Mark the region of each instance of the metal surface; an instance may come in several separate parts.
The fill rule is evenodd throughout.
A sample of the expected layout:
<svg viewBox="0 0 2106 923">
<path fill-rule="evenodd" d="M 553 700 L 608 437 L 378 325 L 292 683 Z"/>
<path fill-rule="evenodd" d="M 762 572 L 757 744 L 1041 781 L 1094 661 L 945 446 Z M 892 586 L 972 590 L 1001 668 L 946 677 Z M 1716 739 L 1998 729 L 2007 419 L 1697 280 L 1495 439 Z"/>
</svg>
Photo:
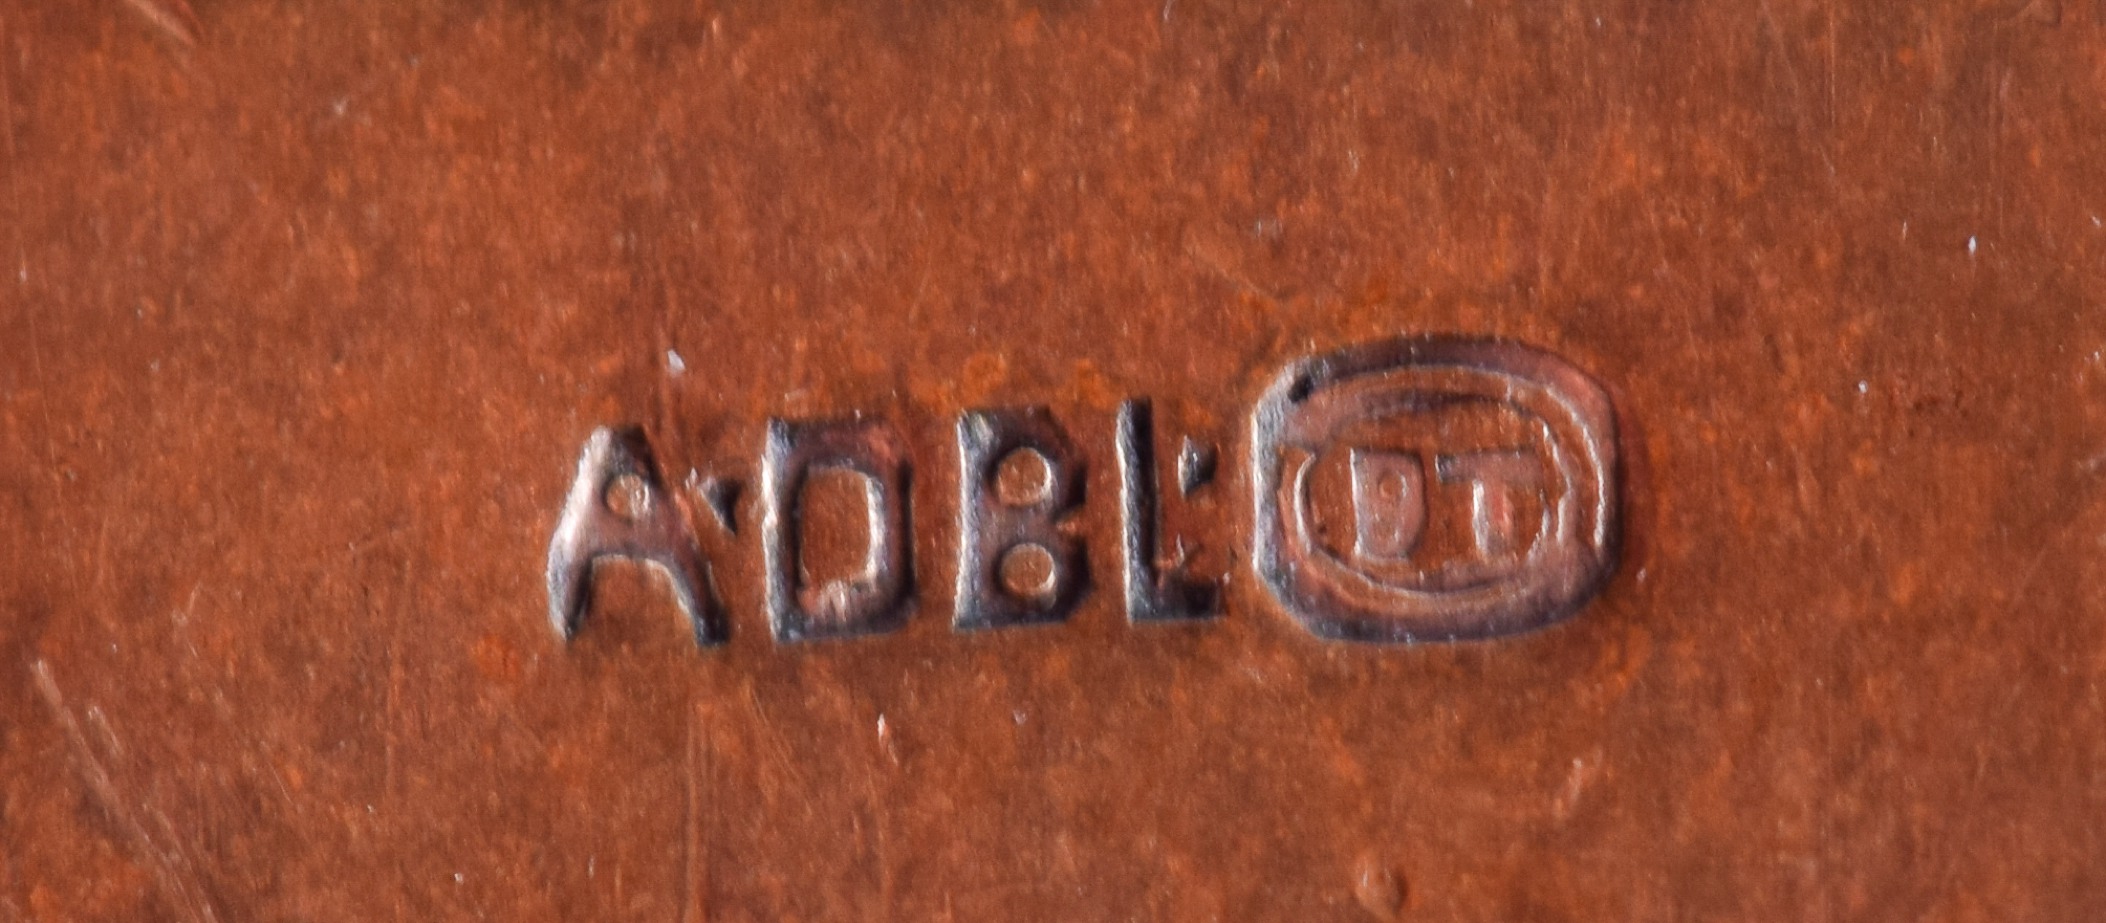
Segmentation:
<svg viewBox="0 0 2106 923">
<path fill-rule="evenodd" d="M 2106 8 L 2080 2 L 1338 2 L 289 4 L 236 0 L 0 4 L 0 920 L 1310 920 L 2077 920 L 2106 914 L 2106 607 L 2097 591 L 2106 554 Z M 1553 625 L 1475 642 L 1407 644 L 1328 641 L 1304 627 L 1254 566 L 1253 408 L 1294 363 L 1424 334 L 1521 345 L 1583 372 L 1613 405 L 1619 544 L 1594 594 Z M 1345 560 L 1522 555 L 1535 494 L 1484 493 L 1514 419 L 1493 414 L 1326 462 L 1311 496 L 1425 500 L 1317 536 Z M 651 451 L 607 504 L 644 544 L 691 534 L 704 586 L 686 613 L 657 569 L 602 563 L 570 640 L 550 629 L 550 541 L 594 431 L 637 424 Z M 1023 433 L 1075 487 L 1005 501 L 1003 468 L 960 467 L 980 436 Z M 771 493 L 794 423 L 891 432 L 885 452 L 830 442 Z M 771 568 L 769 511 L 799 531 Z M 1059 554 L 1007 565 L 1022 538 Z"/>
</svg>

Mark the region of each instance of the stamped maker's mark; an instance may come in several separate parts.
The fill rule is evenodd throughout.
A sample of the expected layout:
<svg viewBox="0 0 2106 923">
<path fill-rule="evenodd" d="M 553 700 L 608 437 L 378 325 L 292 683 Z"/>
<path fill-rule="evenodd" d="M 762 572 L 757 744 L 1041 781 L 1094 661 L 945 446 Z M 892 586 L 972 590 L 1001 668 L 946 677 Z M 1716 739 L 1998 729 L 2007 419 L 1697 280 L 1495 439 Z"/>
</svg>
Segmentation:
<svg viewBox="0 0 2106 923">
<path fill-rule="evenodd" d="M 1262 580 L 1294 617 L 1319 636 L 1372 641 L 1454 640 L 1492 637 L 1537 628 L 1567 616 L 1594 593 L 1613 564 L 1618 510 L 1614 416 L 1606 393 L 1578 369 L 1546 353 L 1512 343 L 1424 337 L 1369 344 L 1297 363 L 1280 373 L 1254 411 L 1250 447 L 1255 566 Z M 1442 495 L 1460 495 L 1465 512 L 1446 553 L 1427 548 L 1431 512 Z M 1318 484 L 1328 463 L 1339 472 L 1342 500 L 1326 511 Z"/>
<path fill-rule="evenodd" d="M 579 627 L 589 606 L 593 573 L 600 561 L 611 558 L 641 561 L 662 569 L 699 646 L 715 645 L 725 639 L 724 626 L 711 601 L 708 570 L 686 516 L 672 493 L 667 491 L 640 431 L 601 429 L 590 436 L 577 463 L 576 472 L 549 549 L 546 571 L 549 621 L 559 636 L 568 640 Z"/>
<path fill-rule="evenodd" d="M 1425 337 L 1383 341 L 1293 363 L 1262 394 L 1249 421 L 1250 558 L 1262 584 L 1301 626 L 1322 637 L 1372 643 L 1488 639 L 1541 627 L 1569 616 L 1598 590 L 1615 562 L 1618 498 L 1615 419 L 1607 394 L 1583 372 L 1547 353 L 1509 342 Z M 885 420 L 770 421 L 761 454 L 760 535 L 768 621 L 778 642 L 882 634 L 902 627 L 917 605 L 910 509 L 914 467 L 905 439 Z M 955 424 L 957 512 L 952 626 L 963 632 L 1057 623 L 1067 619 L 1093 586 L 1079 515 L 1086 502 L 1086 461 L 1064 426 L 1043 407 L 968 410 Z M 663 570 L 699 644 L 716 644 L 726 637 L 687 503 L 668 490 L 639 432 L 601 429 L 586 442 L 548 556 L 549 620 L 568 639 L 585 616 L 594 566 L 609 557 L 642 560 Z M 1120 587 L 1128 620 L 1138 624 L 1203 623 L 1220 615 L 1226 576 L 1201 573 L 1186 556 L 1186 538 L 1168 534 L 1152 405 L 1137 398 L 1122 403 L 1111 422 L 1118 486 Z M 826 471 L 852 476 L 869 524 L 861 561 L 845 576 L 820 580 L 806 567 L 805 529 L 812 477 Z M 1215 450 L 1187 436 L 1175 457 L 1176 495 L 1187 498 L 1214 482 Z M 712 477 L 694 486 L 719 529 L 734 535 L 736 483 Z M 1009 474 L 1035 467 L 1035 482 L 1019 486 Z"/>
</svg>

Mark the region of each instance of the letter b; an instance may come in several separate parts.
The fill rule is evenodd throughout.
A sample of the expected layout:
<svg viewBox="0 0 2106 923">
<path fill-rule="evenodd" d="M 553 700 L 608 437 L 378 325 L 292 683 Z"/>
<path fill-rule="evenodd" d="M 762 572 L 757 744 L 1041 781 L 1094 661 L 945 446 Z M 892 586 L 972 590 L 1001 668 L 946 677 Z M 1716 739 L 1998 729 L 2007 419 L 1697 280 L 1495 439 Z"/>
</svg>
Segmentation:
<svg viewBox="0 0 2106 923">
<path fill-rule="evenodd" d="M 1073 610 L 1086 585 L 1086 558 L 1081 543 L 1062 528 L 1062 522 L 1082 503 L 1081 465 L 1065 433 L 1045 408 L 973 412 L 962 415 L 957 428 L 960 457 L 960 543 L 954 628 L 977 629 L 1061 621 Z M 998 484 L 1005 459 L 1023 452 L 1035 453 L 1043 463 L 1043 480 L 1028 496 L 1007 496 Z M 1014 588 L 1002 577 L 1013 556 L 1032 556 L 1034 547 L 1048 573 L 1036 588 Z"/>
</svg>

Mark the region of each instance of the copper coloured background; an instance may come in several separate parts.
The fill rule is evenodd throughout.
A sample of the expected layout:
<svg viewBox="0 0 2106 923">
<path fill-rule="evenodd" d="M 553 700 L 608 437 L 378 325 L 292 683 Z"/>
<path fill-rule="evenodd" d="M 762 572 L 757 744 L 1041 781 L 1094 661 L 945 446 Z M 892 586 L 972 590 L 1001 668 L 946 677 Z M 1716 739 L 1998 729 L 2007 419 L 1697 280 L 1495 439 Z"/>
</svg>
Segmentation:
<svg viewBox="0 0 2106 923">
<path fill-rule="evenodd" d="M 2106 9 L 2078 1 L 1869 2 L 912 3 L 287 3 L 252 0 L 0 4 L 0 918 L 34 920 L 1316 920 L 2075 920 L 2106 913 L 2106 625 L 2100 596 L 2106 439 Z M 1488 643 L 1393 648 L 1320 642 L 1286 618 L 1248 573 L 1242 417 L 1275 368 L 1311 352 L 1417 331 L 1517 338 L 1591 372 L 1616 398 L 1626 470 L 1623 562 L 1597 600 L 1550 630 Z M 860 412 L 892 419 L 912 449 L 917 609 L 897 635 L 779 647 L 761 620 L 758 536 L 703 532 L 732 620 L 728 646 L 699 652 L 659 583 L 618 571 L 569 647 L 548 629 L 540 567 L 577 450 L 596 424 L 643 423 L 666 464 L 754 477 L 766 419 Z M 1091 462 L 1083 521 L 1097 587 L 1068 625 L 959 636 L 949 629 L 957 413 L 966 408 L 1047 403 Z M 1223 445 L 1223 477 L 1175 520 L 1232 579 L 1214 625 L 1128 627 L 1118 604 L 1113 409 L 1134 395 L 1153 397 L 1159 438 Z"/>
</svg>

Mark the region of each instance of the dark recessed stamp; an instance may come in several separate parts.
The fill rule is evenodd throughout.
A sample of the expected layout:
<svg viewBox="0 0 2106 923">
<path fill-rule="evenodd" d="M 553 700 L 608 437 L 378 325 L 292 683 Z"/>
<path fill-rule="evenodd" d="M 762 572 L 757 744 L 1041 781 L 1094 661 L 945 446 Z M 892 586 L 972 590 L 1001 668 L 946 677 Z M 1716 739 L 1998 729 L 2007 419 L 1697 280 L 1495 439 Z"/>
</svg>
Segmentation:
<svg viewBox="0 0 2106 923">
<path fill-rule="evenodd" d="M 1297 620 L 1320 636 L 1365 641 L 1463 640 L 1505 635 L 1545 626 L 1570 614 L 1596 591 L 1614 563 L 1618 508 L 1615 421 L 1609 397 L 1590 377 L 1553 355 L 1511 342 L 1429 337 L 1378 342 L 1296 362 L 1279 374 L 1252 412 L 1249 461 L 1254 504 L 1253 563 L 1263 582 Z"/>
<path fill-rule="evenodd" d="M 665 484 L 641 431 L 601 428 L 595 431 L 582 449 L 558 525 L 552 536 L 545 569 L 550 623 L 560 637 L 568 639 L 580 628 L 590 603 L 593 572 L 602 560 L 612 558 L 640 561 L 663 570 L 698 645 L 715 645 L 725 639 L 724 626 L 712 603 L 708 570 L 687 516 Z"/>
<path fill-rule="evenodd" d="M 1548 625 L 1571 614 L 1598 590 L 1615 562 L 1619 494 L 1615 418 L 1607 393 L 1583 372 L 1547 353 L 1511 342 L 1423 336 L 1372 343 L 1293 363 L 1272 381 L 1249 416 L 1250 558 L 1262 583 L 1300 626 L 1321 637 L 1377 643 L 1495 638 Z M 942 579 L 917 579 L 911 511 L 915 469 L 908 440 L 887 420 L 858 416 L 825 420 L 769 420 L 760 459 L 758 530 L 767 619 L 778 642 L 881 635 L 904 627 L 915 607 L 917 587 L 942 586 Z M 958 631 L 985 631 L 1064 622 L 1094 589 L 1084 528 L 1090 468 L 1083 446 L 1047 408 L 966 410 L 954 420 L 956 525 L 951 624 Z M 668 491 L 640 431 L 601 429 L 587 441 L 550 547 L 547 568 L 550 623 L 567 639 L 585 616 L 593 567 L 609 556 L 645 561 L 664 570 L 700 644 L 726 638 L 685 498 Z M 1183 507 L 1217 479 L 1215 448 L 1185 435 L 1173 460 L 1162 455 L 1151 401 L 1136 396 L 1120 403 L 1108 424 L 1119 531 L 1113 542 L 1127 621 L 1136 626 L 1206 625 L 1224 616 L 1228 576 L 1196 566 L 1186 551 L 1205 536 L 1186 535 L 1166 518 L 1164 477 L 1173 475 Z M 739 484 L 690 475 L 689 486 L 722 532 L 737 536 Z M 831 559 L 821 535 L 843 536 L 859 551 L 837 569 L 813 565 Z M 814 529 L 833 512 L 848 515 L 843 529 Z M 817 488 L 845 477 L 846 494 Z M 1234 558 L 1238 536 L 1220 536 Z"/>
</svg>

